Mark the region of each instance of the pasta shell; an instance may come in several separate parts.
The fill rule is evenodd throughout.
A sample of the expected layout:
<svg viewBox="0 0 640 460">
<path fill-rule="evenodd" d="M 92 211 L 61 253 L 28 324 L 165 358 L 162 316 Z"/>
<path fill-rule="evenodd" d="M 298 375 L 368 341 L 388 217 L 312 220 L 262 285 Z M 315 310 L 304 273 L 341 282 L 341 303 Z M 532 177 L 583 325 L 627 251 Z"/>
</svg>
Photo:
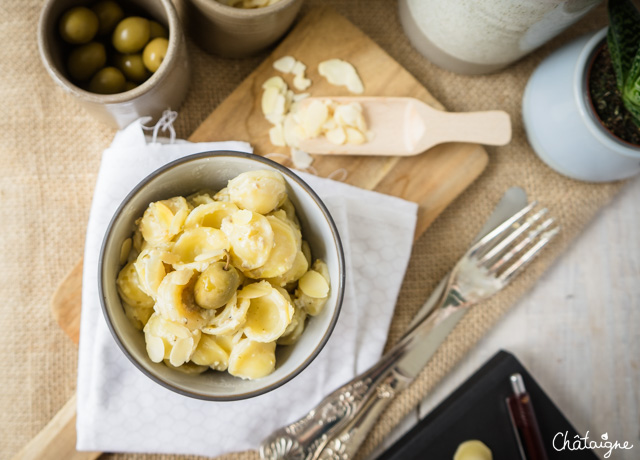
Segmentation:
<svg viewBox="0 0 640 460">
<path fill-rule="evenodd" d="M 305 327 L 305 323 L 307 315 L 303 309 L 296 308 L 291 322 L 281 337 L 277 341 L 277 345 L 292 345 L 298 341 L 303 332 Z"/>
<path fill-rule="evenodd" d="M 251 270 L 259 267 L 265 264 L 273 247 L 274 241 L 274 232 L 267 218 L 260 214 L 250 211 L 239 211 L 223 220 L 221 230 L 226 234 L 230 244 L 233 263 L 239 268 L 243 270 Z"/>
<path fill-rule="evenodd" d="M 217 202 L 212 200 L 210 203 L 200 205 L 193 209 L 185 221 L 185 228 L 200 227 L 209 227 L 219 229 L 224 218 L 229 216 L 239 209 L 235 204 L 227 202 Z"/>
<path fill-rule="evenodd" d="M 145 240 L 150 244 L 154 246 L 169 242 L 181 229 L 191 209 L 189 205 L 184 197 L 175 197 L 170 199 L 151 203 L 145 212 L 139 224 L 139 228 Z"/>
<path fill-rule="evenodd" d="M 243 339 L 233 347 L 230 354 L 228 371 L 232 375 L 245 379 L 256 379 L 264 377 L 272 373 L 275 369 L 275 342 L 266 343 L 256 342 L 249 339 Z"/>
<path fill-rule="evenodd" d="M 154 313 L 153 307 L 142 307 L 132 306 L 123 301 L 123 306 L 127 317 L 137 330 L 142 330 L 152 314 Z"/>
<path fill-rule="evenodd" d="M 153 306 L 154 301 L 145 291 L 141 286 L 140 279 L 133 263 L 129 263 L 121 269 L 116 280 L 118 292 L 122 300 L 130 306 L 144 308 Z"/>
<path fill-rule="evenodd" d="M 294 304 L 297 308 L 304 309 L 306 313 L 312 316 L 318 315 L 324 307 L 328 298 L 330 287 L 330 280 L 328 268 L 324 262 L 320 260 L 316 260 L 313 265 L 311 271 L 315 272 L 319 275 L 326 281 L 328 288 L 324 297 L 313 297 L 304 292 L 303 287 L 307 288 L 311 294 L 318 295 L 324 292 L 324 286 L 318 287 L 315 282 L 321 283 L 318 278 L 314 273 L 309 280 L 299 285 L 295 292 Z M 302 282 L 306 274 L 299 280 Z"/>
<path fill-rule="evenodd" d="M 283 287 L 300 279 L 308 270 L 308 262 L 302 251 L 297 251 L 292 267 L 281 276 L 267 279 L 272 285 Z"/>
<path fill-rule="evenodd" d="M 208 366 L 215 370 L 224 371 L 228 368 L 229 357 L 232 347 L 232 341 L 231 337 L 225 336 L 213 336 L 204 334 L 201 338 L 197 348 L 191 358 L 192 362 L 199 365 Z"/>
<path fill-rule="evenodd" d="M 250 300 L 246 298 L 239 298 L 238 295 L 234 295 L 224 308 L 216 310 L 209 310 L 215 313 L 213 317 L 208 323 L 207 326 L 202 328 L 203 333 L 213 335 L 232 335 L 239 331 L 245 323 L 247 314 L 250 304 Z"/>
<path fill-rule="evenodd" d="M 162 250 L 154 248 L 147 248 L 140 253 L 134 265 L 140 281 L 141 288 L 152 298 L 156 299 L 159 286 L 166 274 L 165 262 L 167 258 L 166 252 Z"/>
<path fill-rule="evenodd" d="M 285 181 L 282 175 L 278 172 L 265 170 L 256 170 L 242 173 L 233 179 L 229 181 L 227 188 L 229 194 L 230 200 L 240 208 L 245 209 L 262 214 L 267 214 L 283 203 L 287 196 Z"/>
<path fill-rule="evenodd" d="M 200 227 L 186 229 L 179 237 L 175 243 L 171 252 L 178 260 L 173 264 L 175 269 L 188 268 L 204 271 L 209 264 L 223 258 L 225 254 L 230 248 L 229 242 L 225 234 L 221 231 L 217 229 L 206 227 Z"/>
<path fill-rule="evenodd" d="M 143 330 L 145 334 L 145 340 L 148 355 L 153 362 L 159 362 L 163 360 L 169 360 L 173 366 L 178 366 L 188 361 L 196 349 L 202 334 L 199 330 L 192 331 L 183 325 L 167 319 L 155 312 L 149 319 Z"/>
<path fill-rule="evenodd" d="M 267 295 L 251 298 L 249 308 L 247 314 L 245 325 L 243 329 L 245 335 L 251 340 L 265 343 L 274 341 L 284 334 L 293 317 L 294 310 L 291 304 L 280 291 L 272 287 Z"/>
<path fill-rule="evenodd" d="M 295 260 L 298 247 L 298 241 L 295 235 L 294 228 L 286 221 L 273 216 L 266 216 L 274 235 L 274 242 L 268 258 L 263 265 L 250 271 L 244 273 L 251 278 L 271 278 L 280 276 L 292 268 Z"/>
<path fill-rule="evenodd" d="M 167 319 L 184 325 L 191 330 L 199 329 L 208 324 L 213 316 L 213 311 L 200 308 L 195 302 L 194 298 L 193 287 L 196 281 L 196 277 L 193 270 L 189 269 L 181 269 L 167 274 L 161 283 L 158 289 L 157 301 L 154 308 L 158 313 Z"/>
<path fill-rule="evenodd" d="M 196 207 L 201 205 L 208 204 L 214 202 L 213 196 L 216 193 L 206 190 L 202 190 L 191 195 L 186 198 L 188 204 L 195 208 Z"/>
<path fill-rule="evenodd" d="M 273 212 L 273 215 L 277 215 L 275 216 L 280 217 L 282 216 L 277 214 L 281 211 L 284 211 L 287 219 L 298 229 L 300 229 L 300 223 L 296 213 L 295 208 L 288 196 L 280 206 L 278 210 Z"/>
</svg>

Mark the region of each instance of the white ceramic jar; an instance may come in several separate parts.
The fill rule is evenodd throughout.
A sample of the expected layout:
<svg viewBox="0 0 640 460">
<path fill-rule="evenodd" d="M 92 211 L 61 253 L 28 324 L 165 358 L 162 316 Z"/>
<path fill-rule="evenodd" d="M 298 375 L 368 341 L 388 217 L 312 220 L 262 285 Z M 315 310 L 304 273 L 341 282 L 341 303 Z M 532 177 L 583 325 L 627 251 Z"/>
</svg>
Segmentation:
<svg viewBox="0 0 640 460">
<path fill-rule="evenodd" d="M 428 59 L 440 67 L 455 72 L 465 74 L 481 74 L 497 71 L 532 51 L 577 21 L 602 0 L 399 0 L 399 15 L 406 34 L 415 48 Z"/>
<path fill-rule="evenodd" d="M 592 182 L 603 182 L 627 178 L 640 173 L 640 147 L 634 146 L 612 135 L 600 122 L 593 110 L 589 98 L 587 84 L 588 72 L 595 53 L 606 39 L 606 28 L 596 33 L 580 38 L 557 50 L 543 61 L 531 76 L 524 93 L 522 113 L 528 140 L 538 156 L 553 169 L 562 174 L 575 179 Z"/>
</svg>

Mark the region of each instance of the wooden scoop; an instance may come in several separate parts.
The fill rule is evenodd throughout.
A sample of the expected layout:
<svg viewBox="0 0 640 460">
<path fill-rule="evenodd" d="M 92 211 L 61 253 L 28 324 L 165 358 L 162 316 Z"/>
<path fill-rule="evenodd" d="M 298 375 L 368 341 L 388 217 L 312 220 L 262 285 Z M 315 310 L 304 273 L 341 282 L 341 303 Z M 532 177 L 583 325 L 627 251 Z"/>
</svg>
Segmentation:
<svg viewBox="0 0 640 460">
<path fill-rule="evenodd" d="M 320 154 L 402 156 L 412 156 L 423 152 L 438 144 L 452 142 L 461 142 L 494 145 L 506 145 L 511 139 L 511 124 L 509 115 L 503 111 L 494 111 L 455 113 L 438 110 L 417 99 L 405 97 L 339 97 L 330 99 L 341 104 L 355 102 L 361 105 L 371 138 L 363 144 L 347 144 L 337 145 L 330 142 L 323 136 L 301 141 L 300 149 L 309 153 Z M 300 106 L 305 109 L 314 101 L 328 98 L 306 98 Z"/>
</svg>

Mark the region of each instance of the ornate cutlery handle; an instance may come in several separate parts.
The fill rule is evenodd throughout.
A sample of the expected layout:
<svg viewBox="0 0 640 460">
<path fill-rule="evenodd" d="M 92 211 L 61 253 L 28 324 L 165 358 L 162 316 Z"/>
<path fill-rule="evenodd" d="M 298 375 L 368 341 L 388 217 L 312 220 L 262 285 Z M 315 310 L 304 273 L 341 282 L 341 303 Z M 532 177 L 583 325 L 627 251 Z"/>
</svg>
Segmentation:
<svg viewBox="0 0 640 460">
<path fill-rule="evenodd" d="M 278 429 L 262 442 L 260 449 L 261 458 L 267 460 L 318 460 L 326 446 L 337 436 L 357 437 L 359 443 L 353 442 L 356 450 L 372 425 L 373 418 L 369 418 L 367 409 L 376 414 L 382 411 L 396 391 L 408 385 L 412 378 L 404 377 L 394 366 L 414 345 L 416 340 L 428 333 L 449 315 L 450 303 L 445 295 L 442 303 L 428 316 L 408 334 L 404 337 L 372 367 L 333 392 L 323 400 L 303 418 L 291 424 Z M 380 395 L 390 395 L 381 398 Z M 347 444 L 343 439 L 342 444 Z"/>
<path fill-rule="evenodd" d="M 376 393 L 378 385 L 390 372 L 396 361 L 396 353 L 388 353 L 375 365 L 367 371 L 353 379 L 327 396 L 313 409 L 306 416 L 291 424 L 283 427 L 273 433 L 262 442 L 260 449 L 261 458 L 268 460 L 286 459 L 295 460 L 317 460 L 321 452 L 335 433 L 344 430 L 351 420 L 354 414 L 359 412 L 367 403 L 372 395 Z"/>
<path fill-rule="evenodd" d="M 382 382 L 377 385 L 368 400 L 358 412 L 354 414 L 346 428 L 335 434 L 326 444 L 319 456 L 318 460 L 346 460 L 355 458 L 356 453 L 367 437 L 369 432 L 398 392 L 406 388 L 413 379 L 392 370 Z"/>
</svg>

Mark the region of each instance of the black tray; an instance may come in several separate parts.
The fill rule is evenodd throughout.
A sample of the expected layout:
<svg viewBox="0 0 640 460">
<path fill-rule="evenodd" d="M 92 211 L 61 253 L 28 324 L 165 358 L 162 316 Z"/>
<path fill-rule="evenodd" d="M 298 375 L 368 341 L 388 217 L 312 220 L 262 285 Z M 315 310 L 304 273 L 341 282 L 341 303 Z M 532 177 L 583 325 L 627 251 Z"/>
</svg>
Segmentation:
<svg viewBox="0 0 640 460">
<path fill-rule="evenodd" d="M 511 354 L 505 351 L 500 351 L 443 402 L 400 439 L 383 453 L 378 460 L 407 460 L 418 459 L 451 460 L 459 444 L 469 439 L 479 439 L 491 449 L 495 460 L 517 460 L 521 458 L 505 401 L 512 392 L 509 380 L 510 375 L 517 372 L 521 374 L 532 401 L 549 459 L 599 460 L 591 450 L 573 451 L 556 451 L 552 444 L 554 436 L 558 433 L 568 432 L 568 439 L 572 441 L 577 432 L 517 359 Z M 559 439 L 555 442 L 559 448 L 562 444 Z"/>
</svg>

